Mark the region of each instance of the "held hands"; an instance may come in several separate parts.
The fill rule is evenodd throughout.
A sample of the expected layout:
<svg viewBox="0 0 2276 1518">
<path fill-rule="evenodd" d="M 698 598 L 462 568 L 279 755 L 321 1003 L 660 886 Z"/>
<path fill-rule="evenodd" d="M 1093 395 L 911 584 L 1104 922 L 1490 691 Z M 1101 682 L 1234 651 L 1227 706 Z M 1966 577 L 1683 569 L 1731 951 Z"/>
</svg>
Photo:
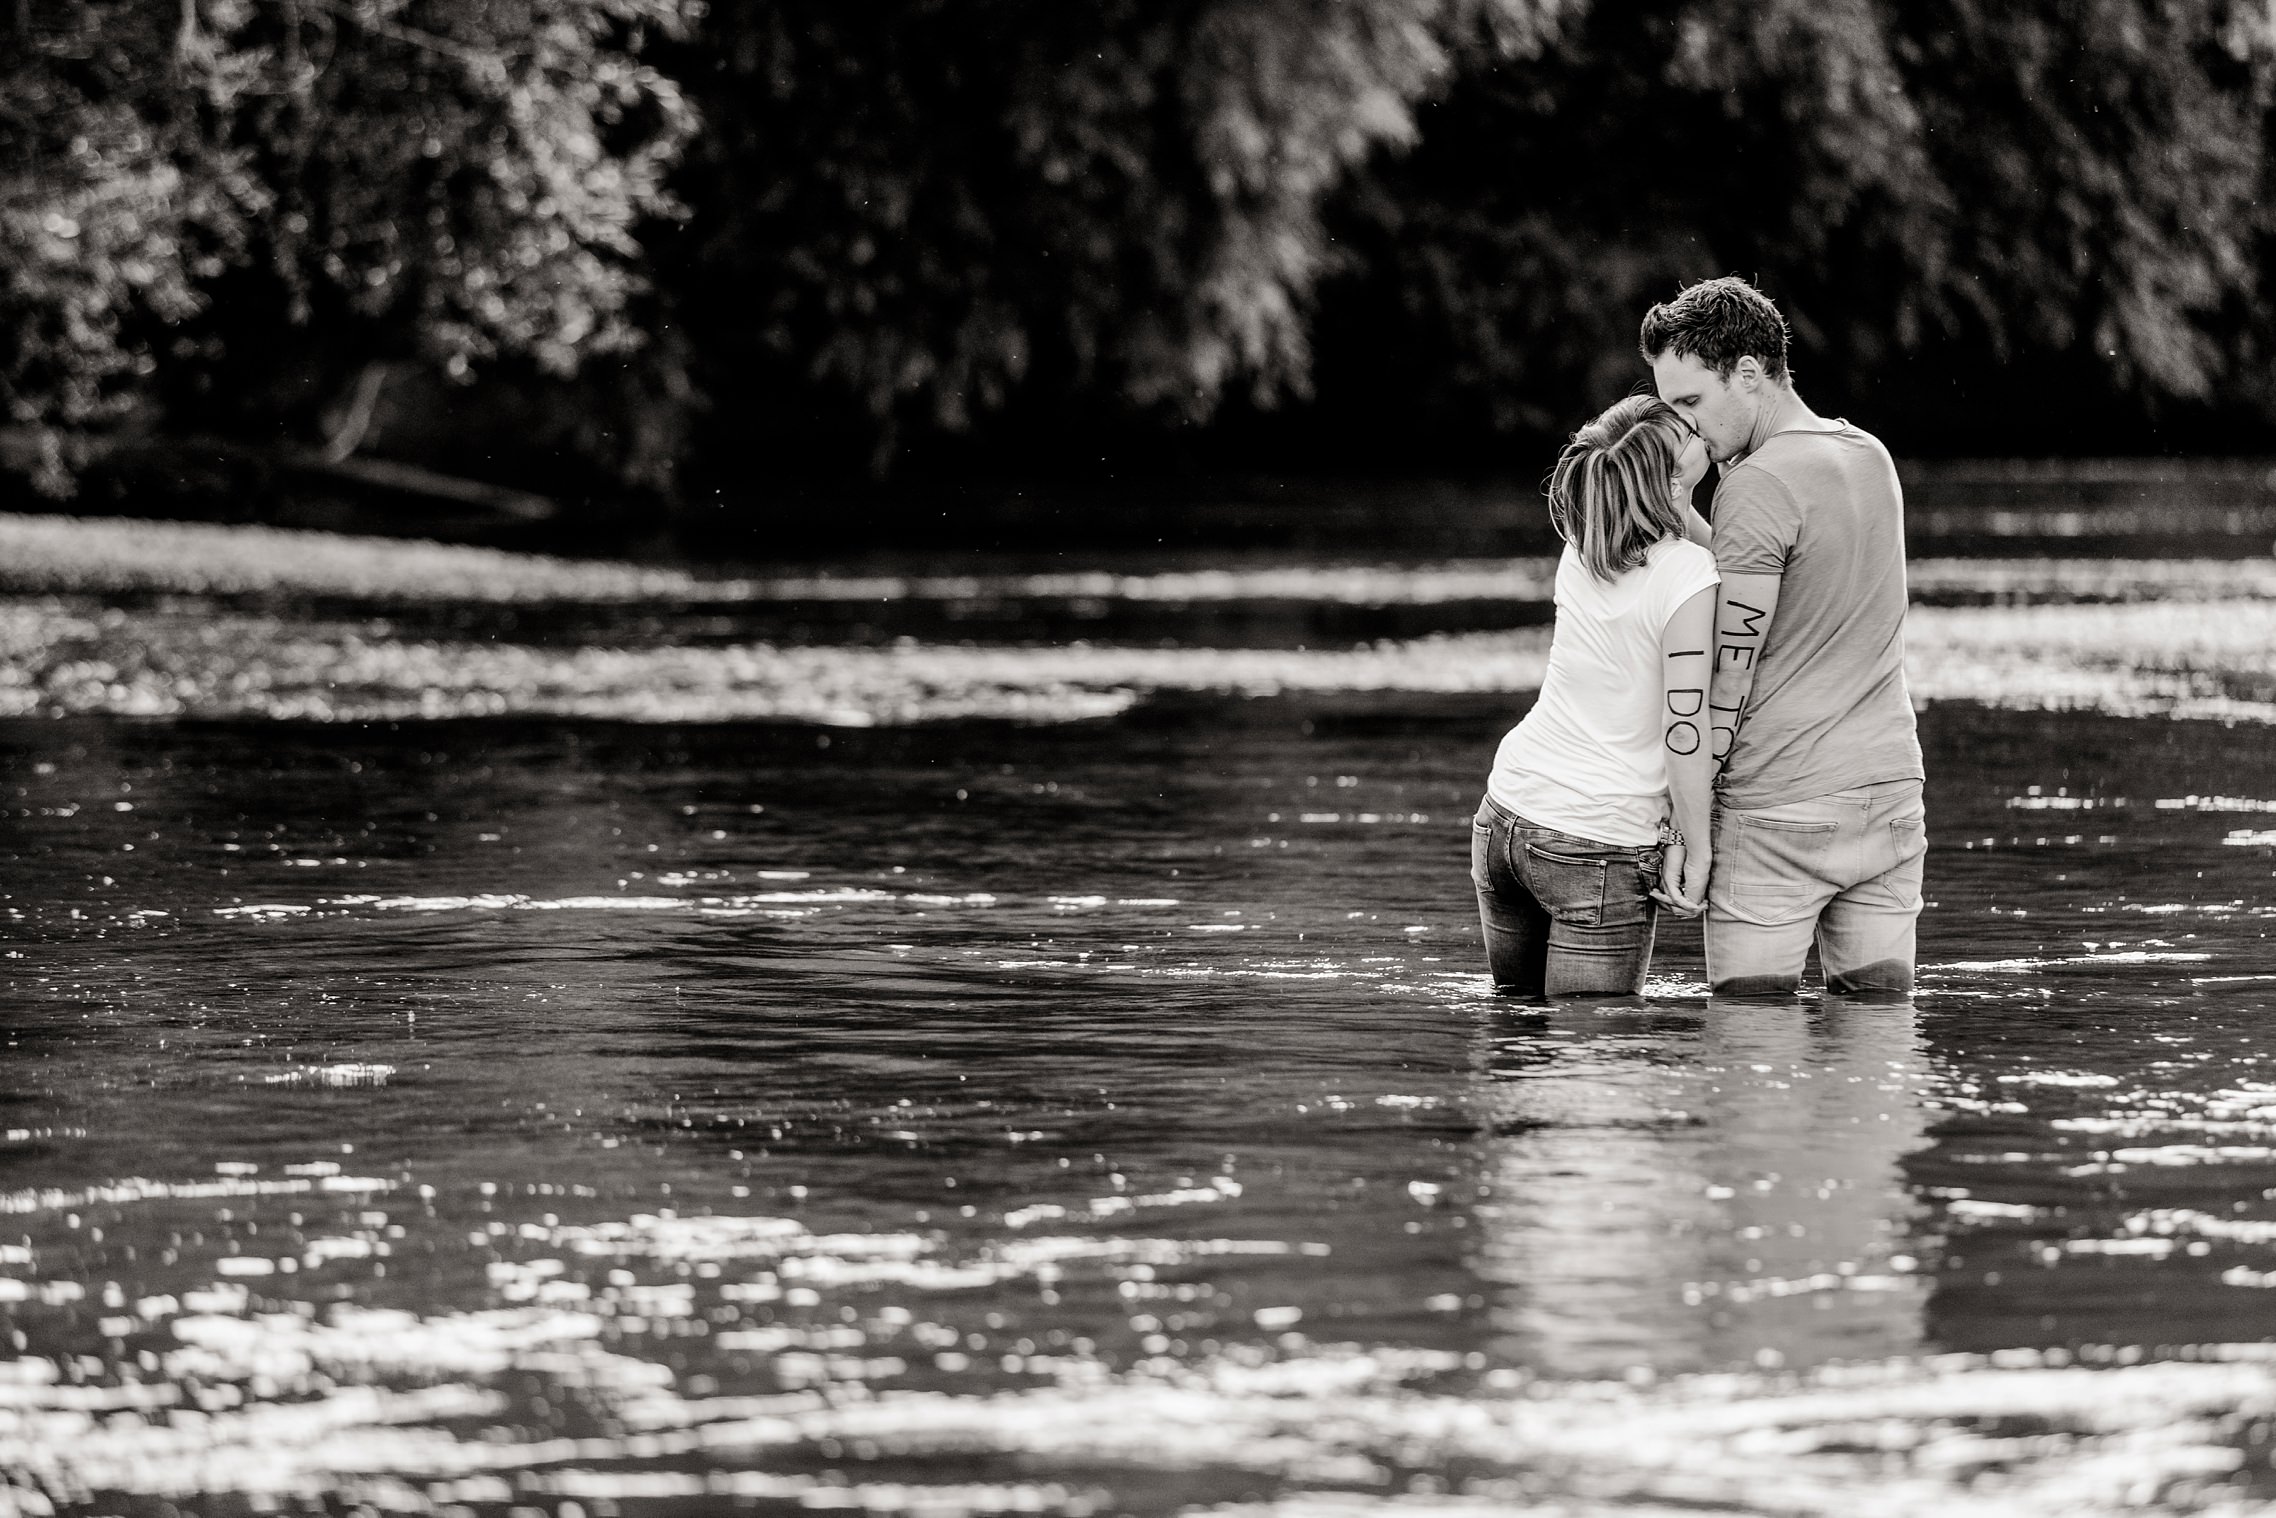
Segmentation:
<svg viewBox="0 0 2276 1518">
<path fill-rule="evenodd" d="M 1705 909 L 1712 850 L 1704 843 L 1670 842 L 1664 846 L 1661 886 L 1652 892 L 1653 898 L 1682 917 L 1699 916 Z"/>
</svg>

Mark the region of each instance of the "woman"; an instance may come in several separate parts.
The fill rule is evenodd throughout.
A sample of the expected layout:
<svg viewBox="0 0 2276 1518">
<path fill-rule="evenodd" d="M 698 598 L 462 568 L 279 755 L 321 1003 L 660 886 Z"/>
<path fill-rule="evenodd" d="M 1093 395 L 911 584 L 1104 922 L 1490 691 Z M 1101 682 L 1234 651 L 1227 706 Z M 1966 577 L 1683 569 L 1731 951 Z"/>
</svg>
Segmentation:
<svg viewBox="0 0 2276 1518">
<path fill-rule="evenodd" d="M 1701 910 L 1708 874 L 1711 761 L 1707 707 L 1716 572 L 1706 525 L 1688 503 L 1708 464 L 1705 445 L 1676 411 L 1654 397 L 1638 395 L 1617 403 L 1576 433 L 1552 473 L 1547 494 L 1552 520 L 1566 543 L 1556 579 L 1554 628 L 1545 683 L 1533 708 L 1503 739 L 1473 829 L 1472 873 L 1495 987 L 1527 996 L 1638 995 L 1649 964 L 1660 901 L 1689 916 Z"/>
</svg>

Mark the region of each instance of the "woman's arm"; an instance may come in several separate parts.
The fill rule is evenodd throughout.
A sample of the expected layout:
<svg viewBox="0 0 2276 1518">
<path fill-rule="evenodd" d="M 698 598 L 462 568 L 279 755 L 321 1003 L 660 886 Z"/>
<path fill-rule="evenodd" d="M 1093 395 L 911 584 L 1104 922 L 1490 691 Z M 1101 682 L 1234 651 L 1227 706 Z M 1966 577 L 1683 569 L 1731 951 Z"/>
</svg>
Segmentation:
<svg viewBox="0 0 2276 1518">
<path fill-rule="evenodd" d="M 1685 536 L 1692 542 L 1702 547 L 1712 547 L 1712 530 L 1710 525 L 1695 508 L 1687 503 L 1684 507 L 1685 524 L 1684 529 Z"/>
<path fill-rule="evenodd" d="M 1662 888 L 1670 905 L 1689 915 L 1703 909 L 1710 866 L 1711 789 L 1715 770 L 1709 704 L 1717 590 L 1711 587 L 1689 597 L 1670 618 L 1662 634 L 1663 731 L 1673 823 L 1686 842 L 1667 851 Z"/>
</svg>

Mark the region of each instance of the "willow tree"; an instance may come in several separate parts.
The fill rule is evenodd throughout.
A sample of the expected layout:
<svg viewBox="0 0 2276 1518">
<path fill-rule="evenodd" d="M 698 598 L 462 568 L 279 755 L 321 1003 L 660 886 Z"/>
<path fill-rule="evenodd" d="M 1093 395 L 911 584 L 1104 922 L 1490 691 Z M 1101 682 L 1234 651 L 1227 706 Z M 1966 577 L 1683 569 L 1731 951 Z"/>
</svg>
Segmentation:
<svg viewBox="0 0 2276 1518">
<path fill-rule="evenodd" d="M 1039 441 L 1064 412 L 1136 414 L 1161 427 L 1207 417 L 1228 394 L 1268 403 L 1308 385 L 1312 292 L 1341 257 L 1321 223 L 1321 204 L 1354 164 L 1415 140 L 1415 107 L 1449 75 L 1459 48 L 1482 36 L 1508 57 L 1537 52 L 1553 25 L 1559 0 L 1115 0 L 1075 7 L 1052 0 L 894 0 L 853 13 L 825 0 L 717 8 L 678 66 L 706 121 L 682 184 L 695 214 L 665 264 L 725 436 L 769 463 L 853 450 L 884 470 L 908 436 L 960 432 L 994 410 L 1019 408 Z"/>
<path fill-rule="evenodd" d="M 249 396 L 266 406 L 285 382 L 327 403 L 337 447 L 377 364 L 416 363 L 453 376 L 505 355 L 557 374 L 642 340 L 633 309 L 645 283 L 637 229 L 673 209 L 663 180 L 693 122 L 676 86 L 640 59 L 648 34 L 682 25 L 682 0 L 177 0 L 17 0 L 0 28 L 0 400 L 19 462 L 28 455 L 51 488 L 66 485 L 70 436 L 162 401 L 171 411 L 242 416 Z"/>
<path fill-rule="evenodd" d="M 1641 309 L 1688 279 L 1737 271 L 1777 293 L 1796 329 L 1798 366 L 1816 399 L 1896 418 L 1917 446 L 2109 446 L 2081 417 L 2135 419 L 2215 398 L 2242 378 L 2235 306 L 2255 289 L 2270 201 L 2262 193 L 2271 25 L 2265 8 L 2212 0 L 1924 0 L 1594 0 L 1530 57 L 1498 59 L 1478 50 L 1422 118 L 1417 148 L 1372 159 L 1332 214 L 1364 270 L 1328 293 L 1319 384 L 1334 416 L 1387 415 L 1464 439 L 1557 431 L 1635 382 L 1634 326 Z"/>
</svg>

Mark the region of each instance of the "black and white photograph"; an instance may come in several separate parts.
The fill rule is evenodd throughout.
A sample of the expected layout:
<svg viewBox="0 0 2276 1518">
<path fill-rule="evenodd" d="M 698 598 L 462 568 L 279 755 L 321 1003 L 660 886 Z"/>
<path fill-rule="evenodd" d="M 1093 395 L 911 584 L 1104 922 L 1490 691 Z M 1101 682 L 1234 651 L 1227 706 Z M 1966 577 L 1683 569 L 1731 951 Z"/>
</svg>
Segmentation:
<svg viewBox="0 0 2276 1518">
<path fill-rule="evenodd" d="M 2276 1512 L 2276 3 L 2228 0 L 0 0 L 0 1518 L 2079 1518 Z"/>
</svg>

